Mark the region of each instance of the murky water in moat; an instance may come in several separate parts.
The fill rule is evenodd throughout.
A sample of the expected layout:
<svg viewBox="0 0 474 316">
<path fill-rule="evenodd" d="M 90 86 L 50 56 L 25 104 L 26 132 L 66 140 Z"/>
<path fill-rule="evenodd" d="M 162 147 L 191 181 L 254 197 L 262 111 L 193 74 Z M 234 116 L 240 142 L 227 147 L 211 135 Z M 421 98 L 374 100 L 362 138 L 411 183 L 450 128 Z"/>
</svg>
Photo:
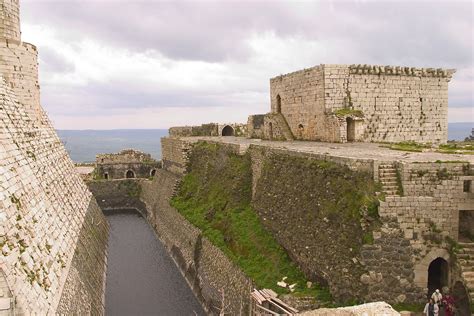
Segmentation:
<svg viewBox="0 0 474 316">
<path fill-rule="evenodd" d="M 205 315 L 200 305 L 194 296 L 183 277 L 162 244 L 155 236 L 151 228 L 143 217 L 134 211 L 122 212 L 118 213 L 106 213 L 110 226 L 110 232 L 108 250 L 108 266 L 106 282 L 106 315 L 199 315 Z"/>
</svg>

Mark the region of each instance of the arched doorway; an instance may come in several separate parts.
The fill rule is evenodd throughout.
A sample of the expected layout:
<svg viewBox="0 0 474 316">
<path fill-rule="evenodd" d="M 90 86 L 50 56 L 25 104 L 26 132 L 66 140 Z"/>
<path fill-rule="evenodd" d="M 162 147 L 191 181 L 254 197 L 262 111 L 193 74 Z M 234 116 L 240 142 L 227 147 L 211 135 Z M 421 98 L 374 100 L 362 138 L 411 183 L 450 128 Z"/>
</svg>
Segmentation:
<svg viewBox="0 0 474 316">
<path fill-rule="evenodd" d="M 276 111 L 277 113 L 281 113 L 281 99 L 280 95 L 277 95 L 276 100 Z"/>
<path fill-rule="evenodd" d="M 470 316 L 471 314 L 470 309 L 469 294 L 462 282 L 458 281 L 453 287 L 452 292 L 455 302 L 455 306 L 458 313 L 457 315 L 464 316 Z"/>
<path fill-rule="evenodd" d="M 153 177 L 154 177 L 156 173 L 156 169 L 152 169 L 150 173 L 150 176 Z"/>
<path fill-rule="evenodd" d="M 108 173 L 104 173 L 104 179 L 107 180 L 108 180 L 109 176 Z"/>
<path fill-rule="evenodd" d="M 227 125 L 222 129 L 222 136 L 234 136 L 234 130 L 231 126 Z"/>
<path fill-rule="evenodd" d="M 128 170 L 126 173 L 126 178 L 135 178 L 135 175 L 133 171 L 132 170 Z"/>
<path fill-rule="evenodd" d="M 355 141 L 355 122 L 352 118 L 348 117 L 347 117 L 346 121 L 347 125 L 347 140 L 348 142 L 352 142 Z"/>
<path fill-rule="evenodd" d="M 304 128 L 303 124 L 299 124 L 298 127 L 298 138 L 302 138 L 304 133 Z"/>
<path fill-rule="evenodd" d="M 438 257 L 429 264 L 428 271 L 428 295 L 430 295 L 437 289 L 441 290 L 444 286 L 448 286 L 448 274 L 449 268 L 448 263 L 445 259 Z"/>
<path fill-rule="evenodd" d="M 273 126 L 272 122 L 269 122 L 268 127 L 268 136 L 271 141 L 273 138 Z"/>
</svg>

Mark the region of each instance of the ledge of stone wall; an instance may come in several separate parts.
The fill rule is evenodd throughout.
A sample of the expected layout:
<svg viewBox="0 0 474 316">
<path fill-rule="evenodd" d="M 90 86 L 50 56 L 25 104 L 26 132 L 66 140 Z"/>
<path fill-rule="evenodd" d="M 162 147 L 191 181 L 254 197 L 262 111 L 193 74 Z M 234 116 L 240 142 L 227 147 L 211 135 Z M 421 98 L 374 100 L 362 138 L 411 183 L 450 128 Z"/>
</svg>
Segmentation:
<svg viewBox="0 0 474 316">
<path fill-rule="evenodd" d="M 171 254 L 183 274 L 207 312 L 211 314 L 220 314 L 223 305 L 225 314 L 248 314 L 250 306 L 250 293 L 253 287 L 251 280 L 236 266 L 230 260 L 223 252 L 204 237 L 200 230 L 187 221 L 176 209 L 168 204 L 174 192 L 175 187 L 181 178 L 165 170 L 158 170 L 154 180 L 142 183 L 142 198 L 147 207 L 149 220 L 155 231 Z"/>
<path fill-rule="evenodd" d="M 78 242 L 69 272 L 56 313 L 63 315 L 73 314 L 80 315 L 104 315 L 105 278 L 107 261 L 108 224 L 94 198 L 92 198 L 80 232 Z"/>
</svg>

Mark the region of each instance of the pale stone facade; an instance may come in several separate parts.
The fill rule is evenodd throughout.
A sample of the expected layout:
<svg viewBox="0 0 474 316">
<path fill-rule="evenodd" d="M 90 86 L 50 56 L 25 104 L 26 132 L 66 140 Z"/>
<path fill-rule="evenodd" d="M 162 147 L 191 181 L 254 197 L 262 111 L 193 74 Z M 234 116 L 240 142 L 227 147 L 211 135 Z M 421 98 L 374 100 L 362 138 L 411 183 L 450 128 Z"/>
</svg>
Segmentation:
<svg viewBox="0 0 474 316">
<path fill-rule="evenodd" d="M 333 142 L 359 141 L 364 142 L 393 142 L 410 141 L 439 144 L 447 141 L 448 84 L 455 70 L 390 66 L 362 65 L 323 65 L 318 66 L 275 77 L 270 80 L 271 113 L 281 113 L 285 119 L 294 138 L 302 140 L 309 140 Z M 272 135 L 268 136 L 270 128 L 275 130 L 275 121 L 271 125 L 265 124 L 266 139 L 273 139 Z"/>
<path fill-rule="evenodd" d="M 103 314 L 102 296 L 105 266 L 105 252 L 108 226 L 95 200 L 75 170 L 73 164 L 39 102 L 39 92 L 36 47 L 20 41 L 18 13 L 18 0 L 1 0 L 0 5 L 1 26 L 0 41 L 0 240 L 1 245 L 0 266 L 11 294 L 9 305 L 15 314 Z"/>
<path fill-rule="evenodd" d="M 146 178 L 153 177 L 155 174 L 157 169 L 161 168 L 161 162 L 154 159 L 150 155 L 137 150 L 130 149 L 126 149 L 114 154 L 100 154 L 96 156 L 95 173 L 97 179 L 106 179 L 139 178 Z"/>
</svg>

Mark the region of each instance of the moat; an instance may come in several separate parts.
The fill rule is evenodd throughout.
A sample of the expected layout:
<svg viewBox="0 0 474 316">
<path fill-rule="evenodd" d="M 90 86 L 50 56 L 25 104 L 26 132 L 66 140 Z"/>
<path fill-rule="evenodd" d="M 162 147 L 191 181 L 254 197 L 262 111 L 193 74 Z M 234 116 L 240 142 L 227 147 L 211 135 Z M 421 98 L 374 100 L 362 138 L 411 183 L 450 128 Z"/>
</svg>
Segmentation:
<svg viewBox="0 0 474 316">
<path fill-rule="evenodd" d="M 108 262 L 105 299 L 106 304 L 105 315 L 204 315 L 203 310 L 162 244 L 156 237 L 145 219 L 137 212 L 133 210 L 105 212 L 110 228 L 108 251 Z"/>
</svg>

